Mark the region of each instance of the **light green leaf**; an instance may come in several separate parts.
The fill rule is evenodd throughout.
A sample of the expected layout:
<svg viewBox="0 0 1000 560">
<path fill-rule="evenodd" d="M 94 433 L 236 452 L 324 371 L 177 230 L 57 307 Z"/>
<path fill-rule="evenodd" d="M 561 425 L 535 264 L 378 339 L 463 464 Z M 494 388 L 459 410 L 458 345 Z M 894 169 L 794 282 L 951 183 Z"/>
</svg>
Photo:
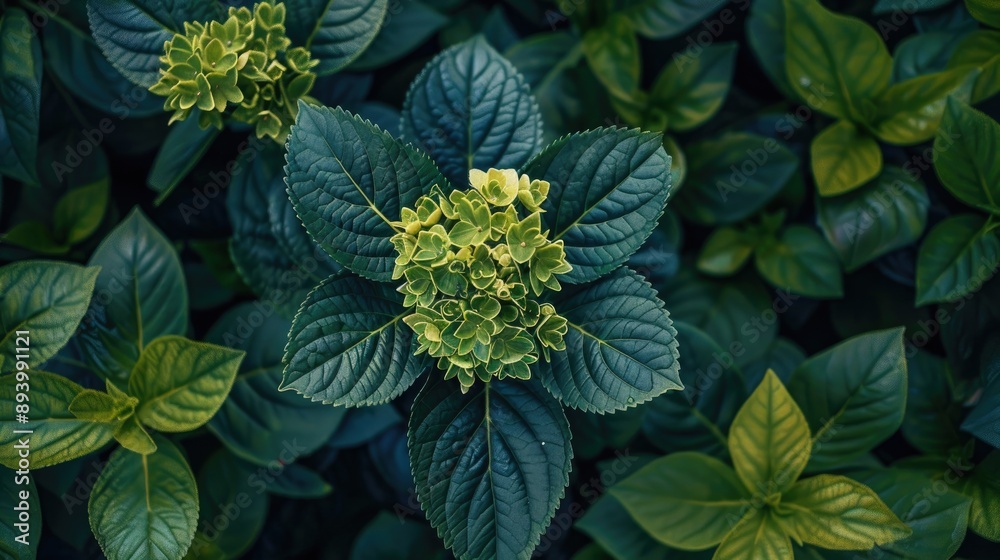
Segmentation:
<svg viewBox="0 0 1000 560">
<path fill-rule="evenodd" d="M 156 430 L 167 432 L 191 431 L 206 423 L 220 407 L 231 389 L 244 352 L 206 343 L 193 341 L 177 336 L 164 336 L 153 341 L 142 352 L 128 381 L 129 393 L 141 400 L 136 414 L 142 423 Z"/>
<path fill-rule="evenodd" d="M 919 239 L 925 229 L 930 202 L 923 184 L 899 167 L 887 166 L 876 180 L 849 193 L 834 197 L 818 197 L 816 201 L 818 222 L 826 238 L 836 251 L 848 272 L 855 270 L 885 254 L 910 244 Z"/>
<path fill-rule="evenodd" d="M 549 195 L 543 204 L 542 218 L 545 228 L 551 231 L 550 240 L 564 240 L 566 257 L 574 270 L 558 278 L 572 284 L 592 281 L 621 266 L 645 242 L 662 214 L 671 187 L 669 173 L 670 159 L 663 148 L 661 135 L 630 129 L 614 129 L 602 128 L 564 137 L 546 147 L 520 170 L 531 178 L 545 180 L 551 183 Z"/>
<path fill-rule="evenodd" d="M 137 416 L 132 415 L 119 425 L 115 432 L 114 437 L 122 447 L 138 454 L 147 455 L 153 453 L 157 450 L 156 444 L 152 437 L 140 423 Z"/>
<path fill-rule="evenodd" d="M 667 312 L 651 287 L 639 275 L 624 267 L 594 283 L 561 292 L 553 300 L 556 310 L 568 320 L 569 330 L 565 336 L 566 350 L 552 353 L 551 362 L 540 360 L 535 368 L 547 389 L 566 405 L 588 412 L 611 412 L 636 406 L 668 391 L 682 388 L 678 372 L 676 332 Z"/>
<path fill-rule="evenodd" d="M 753 509 L 737 521 L 735 525 L 720 545 L 716 550 L 713 560 L 793 560 L 793 554 L 790 540 L 769 509 Z"/>
<path fill-rule="evenodd" d="M 520 168 L 541 146 L 542 122 L 536 103 L 523 76 L 480 35 L 447 49 L 435 57 L 414 80 L 407 93 L 402 110 L 402 138 L 430 155 L 442 173 L 456 188 L 463 189 L 469 185 L 469 169 Z M 441 181 L 440 185 L 447 194 L 448 190 Z"/>
<path fill-rule="evenodd" d="M 429 158 L 361 119 L 341 109 L 321 108 L 302 104 L 288 141 L 287 178 L 288 192 L 297 213 L 312 237 L 339 263 L 359 275 L 379 281 L 390 281 L 396 253 L 389 239 L 396 233 L 389 222 L 398 221 L 401 208 L 410 207 L 435 184 L 448 193 L 452 188 Z"/>
<path fill-rule="evenodd" d="M 936 173 L 947 189 L 961 201 L 979 209 L 1000 215 L 1000 167 L 993 156 L 1000 148 L 1000 123 L 963 103 L 949 99 L 934 145 L 934 165 Z"/>
<path fill-rule="evenodd" d="M 682 216 L 696 223 L 704 225 L 730 224 L 746 219 L 759 211 L 785 186 L 798 169 L 799 160 L 789 149 L 775 139 L 747 133 L 728 133 L 717 139 L 706 140 L 687 146 L 688 173 L 684 187 L 676 195 L 671 203 Z"/>
<path fill-rule="evenodd" d="M 17 224 L 0 237 L 0 242 L 12 244 L 43 255 L 64 255 L 71 249 L 68 244 L 58 241 L 50 229 L 45 223 L 35 220 L 28 220 Z"/>
<path fill-rule="evenodd" d="M 83 267 L 68 263 L 45 261 L 20 261 L 0 268 L 0 325 L 3 334 L 0 343 L 0 374 L 15 371 L 17 355 L 26 355 L 21 361 L 32 367 L 40 365 L 58 352 L 70 339 L 87 310 L 99 271 L 98 267 Z M 29 348 L 20 352 L 18 348 Z"/>
<path fill-rule="evenodd" d="M 408 433 L 410 461 L 418 497 L 431 524 L 459 559 L 496 558 L 528 560 L 552 519 L 567 484 L 572 455 L 569 426 L 558 402 L 535 380 L 502 381 L 478 384 L 463 395 L 460 384 L 434 376 L 415 398 Z"/>
<path fill-rule="evenodd" d="M 957 487 L 959 491 L 971 498 L 972 502 L 969 515 L 969 528 L 975 533 L 995 542 L 1000 542 L 1000 526 L 997 525 L 996 520 L 1000 514 L 1000 460 L 1000 451 L 993 449 L 983 460 L 976 464 L 971 473 L 964 473 Z"/>
<path fill-rule="evenodd" d="M 953 558 L 966 536 L 970 505 L 970 499 L 950 489 L 940 494 L 932 480 L 924 476 L 897 469 L 882 469 L 849 473 L 851 477 L 872 489 L 903 523 L 910 527 L 912 535 L 877 547 L 870 553 L 885 558 L 905 560 L 938 560 L 942 558 Z M 933 486 L 934 492 L 929 494 L 924 491 Z"/>
<path fill-rule="evenodd" d="M 909 536 L 913 532 L 881 500 L 873 490 L 856 481 L 837 475 L 821 474 L 798 482 L 783 494 L 781 503 L 774 511 L 775 520 L 798 542 L 838 550 L 868 550 L 877 545 L 883 545 Z"/>
<path fill-rule="evenodd" d="M 89 389 L 85 389 L 74 398 L 69 405 L 69 411 L 79 419 L 107 423 L 123 420 L 133 414 L 137 399 L 123 394 L 114 396 L 106 392 Z"/>
<path fill-rule="evenodd" d="M 342 272 L 326 280 L 312 292 L 302 306 L 291 327 L 283 361 L 285 368 L 280 390 L 293 390 L 314 401 L 345 406 L 368 406 L 388 402 L 406 390 L 424 370 L 428 362 L 426 355 L 413 356 L 418 342 L 411 329 L 401 320 L 411 312 L 402 306 L 403 296 L 388 285 L 369 282 Z"/>
<path fill-rule="evenodd" d="M 881 149 L 873 137 L 861 131 L 848 121 L 840 121 L 825 129 L 813 139 L 810 147 L 812 172 L 815 178 L 818 191 L 821 196 L 832 196 L 842 194 L 855 189 L 876 177 L 882 169 L 883 162 Z"/>
<path fill-rule="evenodd" d="M 758 246 L 755 253 L 755 265 L 760 274 L 775 287 L 785 289 L 793 293 L 815 298 L 837 298 L 843 295 L 842 275 L 837 254 L 827 241 L 812 227 L 801 225 L 792 225 L 782 231 L 779 238 L 765 239 Z"/>
<path fill-rule="evenodd" d="M 42 51 L 37 32 L 24 9 L 10 7 L 0 18 L 0 34 L 4 39 L 0 45 L 0 172 L 22 182 L 37 184 L 36 160 L 38 151 L 42 72 Z"/>
<path fill-rule="evenodd" d="M 744 230 L 740 230 L 733 227 L 721 227 L 712 232 L 701 248 L 701 252 L 698 256 L 698 270 L 713 276 L 729 276 L 737 273 L 750 258 L 757 243 L 755 236 Z"/>
<path fill-rule="evenodd" d="M 154 339 L 164 335 L 185 334 L 188 327 L 188 298 L 183 272 L 174 245 L 136 208 L 129 216 L 105 237 L 92 256 L 88 264 L 102 267 L 95 284 L 95 295 L 87 312 L 87 317 L 76 339 L 83 355 L 96 373 L 124 385 L 143 348 Z"/>
<path fill-rule="evenodd" d="M 99 450 L 112 439 L 114 424 L 80 419 L 69 411 L 70 402 L 85 389 L 62 376 L 32 369 L 28 381 L 18 380 L 18 375 L 7 375 L 0 377 L 0 452 L 0 464 L 12 469 L 18 468 L 18 449 L 14 448 L 22 440 L 29 440 L 31 469 L 38 469 L 71 460 Z M 17 393 L 25 393 L 26 385 L 30 387 L 30 407 L 27 423 L 16 422 Z M 16 430 L 33 430 L 33 434 L 15 434 Z"/>
<path fill-rule="evenodd" d="M 664 39 L 677 36 L 700 21 L 705 20 L 722 5 L 715 2 L 704 2 L 696 0 L 613 0 L 614 10 L 629 19 L 631 24 L 637 32 L 650 39 Z M 718 20 L 717 25 L 722 26 L 722 22 Z"/>
<path fill-rule="evenodd" d="M 1000 260 L 1000 238 L 987 220 L 976 214 L 963 214 L 950 217 L 936 225 L 925 238 L 918 254 L 916 276 L 916 305 L 920 306 L 939 302 L 954 301 L 976 290 L 990 277 Z"/>
<path fill-rule="evenodd" d="M 655 129 L 660 128 L 681 131 L 690 130 L 711 118 L 721 107 L 729 91 L 732 80 L 737 48 L 737 43 L 727 43 L 720 45 L 710 45 L 698 56 L 692 59 L 676 58 L 664 68 L 655 81 L 650 92 L 649 105 L 655 120 L 649 127 Z M 658 126 L 662 118 L 663 126 Z"/>
<path fill-rule="evenodd" d="M 183 557 L 194 537 L 199 511 L 197 486 L 193 475 L 182 452 L 165 437 L 155 436 L 157 451 L 150 455 L 140 455 L 123 448 L 117 449 L 112 455 L 93 488 L 89 501 L 88 510 L 91 527 L 103 551 L 109 560 L 129 560 L 137 558 L 161 560 L 174 560 Z"/>
<path fill-rule="evenodd" d="M 995 28 L 1000 27 L 1000 4 L 995 0 L 966 0 L 965 3 L 968 10 L 976 19 L 989 26 Z"/>
<path fill-rule="evenodd" d="M 917 144 L 934 137 L 945 110 L 946 102 L 968 101 L 979 74 L 978 69 L 959 68 L 936 73 L 923 75 L 892 86 L 876 99 L 877 115 L 873 128 L 873 133 L 885 142 L 903 145 Z"/>
<path fill-rule="evenodd" d="M 677 322 L 673 324 L 677 331 L 676 341 L 682 350 L 679 357 L 680 379 L 684 385 L 684 390 L 665 393 L 639 409 L 647 411 L 643 423 L 643 431 L 649 441 L 665 452 L 682 451 L 699 451 L 715 456 L 725 456 L 728 452 L 728 441 L 726 435 L 737 412 L 746 397 L 741 373 L 732 354 L 706 333 L 686 323 Z"/>
<path fill-rule="evenodd" d="M 100 225 L 104 217 L 107 205 L 109 184 L 107 177 L 105 179 L 71 190 L 56 203 L 53 226 L 55 238 L 61 240 L 70 245 L 78 243 L 90 237 Z"/>
<path fill-rule="evenodd" d="M 6 506 L 0 513 L 0 556 L 6 560 L 35 560 L 42 533 L 42 511 L 39 499 L 39 492 L 31 475 L 6 472 L 0 480 L 0 498 Z M 29 515 L 28 523 L 23 523 L 19 518 L 23 511 Z"/>
<path fill-rule="evenodd" d="M 331 0 L 284 0 L 287 10 L 286 26 L 293 45 L 301 45 L 310 51 L 312 57 L 320 62 L 315 71 L 321 75 L 331 74 L 347 66 L 361 55 L 376 37 L 384 21 L 388 7 L 388 0 L 348 0 L 335 2 Z"/>
<path fill-rule="evenodd" d="M 761 382 L 737 413 L 729 432 L 729 448 L 736 472 L 746 488 L 765 497 L 784 491 L 796 481 L 809 460 L 812 445 L 809 426 L 802 412 L 773 371 L 768 370 Z"/>
<path fill-rule="evenodd" d="M 808 420 L 813 436 L 813 454 L 807 467 L 809 472 L 827 469 L 850 462 L 870 451 L 873 447 L 893 434 L 901 424 L 905 406 L 907 382 L 903 328 L 868 333 L 851 338 L 809 358 L 796 369 L 789 384 L 789 390 Z"/>
<path fill-rule="evenodd" d="M 612 487 L 611 494 L 619 500 L 635 521 L 657 540 L 669 546 L 686 550 L 697 550 L 713 546 L 722 541 L 733 525 L 750 506 L 750 494 L 730 467 L 717 459 L 695 452 L 677 452 L 651 462 Z"/>
<path fill-rule="evenodd" d="M 345 409 L 311 402 L 292 392 L 280 392 L 278 388 L 282 379 L 282 358 L 292 323 L 274 314 L 263 318 L 265 308 L 256 302 L 238 305 L 226 312 L 205 336 L 205 341 L 247 352 L 232 389 L 222 406 L 206 425 L 233 453 L 245 460 L 264 466 L 283 457 L 287 465 L 290 459 L 288 448 L 292 447 L 296 456 L 312 453 L 327 442 L 345 418 Z"/>
<path fill-rule="evenodd" d="M 639 44 L 634 30 L 628 19 L 622 16 L 615 16 L 607 20 L 602 26 L 588 30 L 584 35 L 582 45 L 584 53 L 592 70 L 600 81 L 613 95 L 629 98 L 635 94 L 639 86 L 641 64 Z"/>
<path fill-rule="evenodd" d="M 785 0 L 786 70 L 788 79 L 793 89 L 816 110 L 831 116 L 859 123 L 869 122 L 873 115 L 864 102 L 874 100 L 888 88 L 892 67 L 892 58 L 877 31 L 861 20 L 829 11 L 816 0 Z"/>
<path fill-rule="evenodd" d="M 220 4 L 214 0 L 177 0 L 167 3 L 156 0 L 88 0 L 87 4 L 90 27 L 95 41 L 108 60 L 120 73 L 137 85 L 148 88 L 159 80 L 160 62 L 159 57 L 163 55 L 164 43 L 172 38 L 174 34 L 183 32 L 183 22 L 188 21 L 204 21 L 221 19 L 222 11 Z"/>
</svg>

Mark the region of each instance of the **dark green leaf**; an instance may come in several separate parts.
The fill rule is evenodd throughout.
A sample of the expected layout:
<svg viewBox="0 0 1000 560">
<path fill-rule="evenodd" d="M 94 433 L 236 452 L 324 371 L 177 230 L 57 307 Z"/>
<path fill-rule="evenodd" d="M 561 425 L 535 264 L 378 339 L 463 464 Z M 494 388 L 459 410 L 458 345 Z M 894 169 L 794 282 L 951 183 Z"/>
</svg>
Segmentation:
<svg viewBox="0 0 1000 560">
<path fill-rule="evenodd" d="M 368 406 L 388 402 L 406 390 L 423 371 L 428 363 L 425 355 L 414 357 L 417 341 L 410 328 L 401 321 L 410 312 L 402 306 L 403 296 L 389 286 L 371 282 L 342 273 L 327 279 L 310 294 L 293 322 L 283 360 L 285 367 L 281 390 L 293 390 L 314 401 L 346 406 Z"/>
<path fill-rule="evenodd" d="M 87 310 L 99 271 L 96 267 L 83 267 L 69 263 L 46 261 L 21 261 L 0 268 L 0 351 L 0 374 L 15 371 L 15 360 L 18 355 L 27 355 L 22 361 L 29 366 L 38 366 L 56 354 L 70 339 Z"/>
<path fill-rule="evenodd" d="M 812 227 L 801 225 L 792 225 L 782 231 L 779 238 L 762 241 L 755 253 L 755 265 L 761 276 L 777 288 L 812 298 L 837 298 L 843 295 L 842 275 L 839 261 L 836 253 L 827 241 Z"/>
<path fill-rule="evenodd" d="M 818 222 L 827 239 L 836 251 L 848 272 L 855 270 L 885 254 L 915 242 L 923 233 L 927 220 L 927 213 L 930 203 L 923 183 L 898 167 L 890 166 L 885 168 L 880 176 L 870 184 L 844 195 L 816 199 Z"/>
<path fill-rule="evenodd" d="M 919 143 L 934 137 L 945 110 L 946 102 L 968 101 L 979 74 L 978 70 L 963 67 L 917 77 L 894 85 L 880 95 L 876 102 L 878 115 L 873 126 L 873 133 L 885 142 L 906 145 Z"/>
<path fill-rule="evenodd" d="M 920 306 L 938 302 L 955 301 L 975 291 L 990 277 L 1000 260 L 1000 239 L 990 223 L 977 214 L 964 214 L 947 218 L 932 229 L 923 242 L 918 256 L 916 274 L 916 304 Z"/>
<path fill-rule="evenodd" d="M 956 49 L 957 40 L 961 36 L 956 33 L 945 31 L 934 31 L 912 35 L 900 41 L 893 54 L 893 83 L 899 83 L 922 75 L 940 71 L 945 69 L 952 54 Z"/>
<path fill-rule="evenodd" d="M 748 42 L 764 72 L 777 89 L 789 98 L 797 98 L 795 90 L 790 84 L 786 71 L 786 53 L 785 28 L 786 22 L 784 0 L 757 0 L 751 3 L 751 11 L 746 23 L 747 37 Z"/>
<path fill-rule="evenodd" d="M 679 191 L 673 203 L 674 209 L 693 222 L 705 225 L 729 224 L 748 218 L 766 205 L 789 181 L 798 168 L 798 158 L 781 143 L 774 139 L 747 133 L 729 133 L 718 139 L 706 140 L 687 146 L 688 174 L 684 188 Z"/>
<path fill-rule="evenodd" d="M 603 85 L 614 95 L 627 98 L 635 94 L 639 86 L 641 67 L 639 43 L 631 22 L 623 16 L 613 16 L 601 26 L 588 31 L 583 35 L 582 49 L 592 70 Z"/>
<path fill-rule="evenodd" d="M 728 276 L 737 273 L 752 255 L 757 241 L 754 236 L 745 231 L 730 227 L 723 227 L 715 230 L 705 242 L 697 261 L 697 267 L 700 272 L 715 276 Z"/>
<path fill-rule="evenodd" d="M 266 313 L 267 308 L 259 302 L 238 305 L 222 316 L 206 335 L 206 341 L 247 352 L 240 366 L 239 374 L 226 400 L 207 426 L 235 455 L 263 466 L 283 457 L 286 464 L 296 457 L 289 457 L 289 447 L 296 456 L 309 454 L 323 445 L 340 425 L 345 413 L 344 409 L 310 402 L 297 394 L 278 391 L 283 369 L 281 362 L 291 322 L 276 315 Z"/>
<path fill-rule="evenodd" d="M 349 560 L 439 560 L 444 556 L 440 549 L 439 541 L 431 528 L 419 521 L 398 518 L 390 513 L 382 511 L 374 517 L 358 535 L 352 546 Z"/>
<path fill-rule="evenodd" d="M 651 89 L 649 103 L 658 125 L 660 116 L 664 119 L 665 127 L 671 130 L 684 131 L 691 129 L 707 121 L 720 109 L 729 91 L 732 80 L 737 48 L 736 42 L 710 46 L 694 59 L 676 58 L 659 74 Z"/>
<path fill-rule="evenodd" d="M 154 339 L 164 335 L 180 335 L 186 333 L 188 326 L 188 298 L 182 269 L 173 244 L 136 208 L 129 216 L 105 237 L 87 264 L 101 267 L 95 286 L 95 294 L 77 338 L 81 351 L 97 374 L 124 383 L 143 348 Z"/>
<path fill-rule="evenodd" d="M 996 94 L 1000 89 L 1000 33 L 994 30 L 978 29 L 964 35 L 960 42 L 953 46 L 953 53 L 948 63 L 948 68 L 955 68 L 965 66 L 977 67 L 981 70 L 971 97 L 972 102 L 977 103 Z"/>
<path fill-rule="evenodd" d="M 381 281 L 390 281 L 396 253 L 389 239 L 396 233 L 389 222 L 398 220 L 401 208 L 411 206 L 435 184 L 448 193 L 452 188 L 426 156 L 394 139 L 389 135 L 341 109 L 319 108 L 303 104 L 289 139 L 286 171 L 288 191 L 296 211 L 312 237 L 338 262 L 359 275 Z"/>
<path fill-rule="evenodd" d="M 53 227 L 55 237 L 71 245 L 78 243 L 88 238 L 100 225 L 104 217 L 108 199 L 109 180 L 105 179 L 71 190 L 58 201 L 55 208 Z"/>
<path fill-rule="evenodd" d="M 0 45 L 0 172 L 22 182 L 37 183 L 36 160 L 38 151 L 41 85 L 42 77 L 42 52 L 37 33 L 25 11 L 17 8 L 10 8 L 0 18 L 0 34 L 4 39 Z"/>
<path fill-rule="evenodd" d="M 465 395 L 458 383 L 431 378 L 414 402 L 408 435 L 411 463 L 418 496 L 428 518 L 448 547 L 461 559 L 490 558 L 528 560 L 551 520 L 568 482 L 572 455 L 569 426 L 559 404 L 535 381 L 498 381 L 476 385 Z"/>
<path fill-rule="evenodd" d="M 273 479 L 267 487 L 268 491 L 276 495 L 297 499 L 318 498 L 329 494 L 333 487 L 316 472 L 300 463 L 284 464 L 281 473 Z"/>
<path fill-rule="evenodd" d="M 204 155 L 221 131 L 213 127 L 205 129 L 200 128 L 198 116 L 194 115 L 171 127 L 154 161 L 147 180 L 150 187 L 157 193 L 157 203 L 162 202 L 191 171 Z"/>
<path fill-rule="evenodd" d="M 358 71 L 370 70 L 384 66 L 408 54 L 426 41 L 448 22 L 448 18 L 418 0 L 410 0 L 387 12 L 379 32 L 365 51 L 351 65 L 350 69 Z"/>
<path fill-rule="evenodd" d="M 204 21 L 218 19 L 222 13 L 221 6 L 214 0 L 178 0 L 166 3 L 155 0 L 87 0 L 89 20 L 94 39 L 104 55 L 119 72 L 134 83 L 149 88 L 160 78 L 160 57 L 164 51 L 164 43 L 172 38 L 175 33 L 182 32 L 184 21 Z"/>
<path fill-rule="evenodd" d="M 261 532 L 267 517 L 269 498 L 254 468 L 221 449 L 210 456 L 200 470 L 198 477 L 199 517 L 199 529 L 185 558 L 196 560 L 203 558 L 211 559 L 213 548 L 224 553 L 226 558 L 240 558 L 253 544 Z M 277 478 L 285 476 L 283 471 Z"/>
<path fill-rule="evenodd" d="M 569 331 L 565 336 L 566 350 L 552 353 L 551 362 L 540 361 L 536 369 L 547 389 L 566 405 L 588 412 L 611 412 L 631 407 L 647 401 L 669 390 L 682 389 L 678 372 L 676 332 L 667 312 L 651 287 L 630 269 L 620 269 L 600 281 L 560 293 L 553 301 L 557 311 L 568 320 Z"/>
<path fill-rule="evenodd" d="M 566 258 L 574 270 L 559 279 L 572 283 L 592 281 L 619 267 L 645 242 L 662 214 L 670 190 L 669 169 L 670 160 L 663 148 L 660 135 L 625 129 L 597 129 L 565 137 L 550 145 L 525 165 L 521 171 L 533 179 L 542 179 L 551 183 L 549 195 L 543 205 L 542 218 L 552 240 L 562 239 L 565 243 Z"/>
<path fill-rule="evenodd" d="M 954 396 L 953 378 L 945 360 L 926 351 L 920 349 L 907 359 L 908 375 L 908 391 L 905 414 L 902 426 L 902 432 L 907 441 L 922 452 L 929 454 L 945 455 L 954 448 L 961 446 L 964 437 L 959 433 L 958 427 L 965 412 L 962 405 Z"/>
<path fill-rule="evenodd" d="M 331 74 L 347 66 L 359 57 L 375 38 L 381 27 L 388 9 L 388 0 L 348 0 L 335 2 L 331 0 L 284 0 L 288 12 L 286 26 L 293 45 L 303 46 L 309 50 L 313 58 L 320 61 L 315 71 L 321 75 Z"/>
<path fill-rule="evenodd" d="M 464 188 L 469 182 L 468 173 L 470 169 L 519 168 L 539 149 L 541 140 L 541 118 L 535 101 L 525 80 L 512 65 L 489 45 L 481 35 L 445 50 L 431 61 L 414 81 L 407 94 L 402 113 L 402 136 L 428 153 L 451 183 L 458 188 Z"/>
<path fill-rule="evenodd" d="M 994 0 L 966 0 L 965 4 L 970 13 L 978 20 L 993 28 L 1000 27 L 1000 5 Z"/>
<path fill-rule="evenodd" d="M 679 35 L 697 22 L 707 19 L 722 4 L 715 2 L 703 2 L 696 0 L 614 0 L 614 6 L 616 11 L 627 17 L 638 32 L 644 36 L 653 39 L 665 39 Z M 722 21 L 718 21 L 718 25 L 722 25 Z"/>
<path fill-rule="evenodd" d="M 960 200 L 974 207 L 996 214 L 1000 214 L 1000 167 L 992 156 L 1000 147 L 1000 124 L 988 116 L 958 101 L 949 99 L 934 144 L 934 166 L 938 176 L 947 189 Z"/>
<path fill-rule="evenodd" d="M 813 472 L 837 466 L 862 456 L 895 432 L 901 424 L 905 406 L 907 383 L 903 328 L 868 333 L 848 339 L 808 359 L 793 373 L 789 389 L 806 416 L 813 433 L 813 452 L 807 470 Z"/>
<path fill-rule="evenodd" d="M 164 437 L 155 435 L 157 451 L 150 455 L 142 455 L 120 448 L 113 453 L 93 488 L 88 507 L 90 523 L 99 544 L 109 560 L 129 560 L 137 558 L 182 558 L 192 542 L 195 533 L 199 510 L 197 486 L 194 476 L 181 450 Z"/>
</svg>

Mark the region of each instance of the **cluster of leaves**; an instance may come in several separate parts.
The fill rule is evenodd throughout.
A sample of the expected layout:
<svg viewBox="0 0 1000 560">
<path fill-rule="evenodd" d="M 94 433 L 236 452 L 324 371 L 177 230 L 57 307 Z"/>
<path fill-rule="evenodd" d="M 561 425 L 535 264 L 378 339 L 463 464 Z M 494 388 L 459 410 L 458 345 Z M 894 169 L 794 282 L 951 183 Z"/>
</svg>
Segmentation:
<svg viewBox="0 0 1000 560">
<path fill-rule="evenodd" d="M 0 503 L 20 503 L 28 489 L 30 546 L 23 546 L 15 510 L 0 510 L 0 557 L 31 558 L 460 558 L 613 560 L 804 558 L 995 558 L 1000 550 L 1000 296 L 996 148 L 1000 143 L 1000 13 L 992 0 L 735 0 L 727 3 L 684 0 L 337 0 L 16 0 L 0 5 L 0 468 L 20 468 L 16 430 L 32 429 L 29 477 L 0 476 Z M 16 421 L 23 389 L 31 389 L 27 424 Z"/>
<path fill-rule="evenodd" d="M 400 221 L 392 224 L 401 231 L 390 238 L 397 252 L 392 279 L 406 278 L 399 290 L 405 295 L 403 305 L 416 310 L 402 320 L 418 335 L 417 355 L 425 352 L 438 359 L 438 368 L 445 372 L 445 379 L 457 378 L 466 392 L 478 377 L 482 382 L 509 377 L 530 379 L 530 365 L 539 360 L 538 347 L 549 362 L 549 351 L 565 351 L 564 337 L 568 331 L 567 320 L 557 314 L 551 303 L 538 303 L 535 298 L 550 290 L 561 290 L 556 276 L 572 271 L 565 258 L 562 240 L 549 242 L 549 231 L 541 231 L 541 207 L 550 188 L 549 182 L 534 180 L 513 170 L 486 170 L 469 170 L 471 191 L 453 191 L 446 197 L 435 184 L 436 198 L 424 196 L 416 201 L 415 209 L 402 208 Z M 532 213 L 521 219 L 515 201 Z"/>
<path fill-rule="evenodd" d="M 149 90 L 167 98 L 163 109 L 175 112 L 169 122 L 188 118 L 195 107 L 200 110 L 199 126 L 221 128 L 228 104 L 237 106 L 230 116 L 236 121 L 254 125 L 258 138 L 269 137 L 280 143 L 284 142 L 296 113 L 298 101 L 307 95 L 315 83 L 316 75 L 310 71 L 320 61 L 311 59 L 309 51 L 301 47 L 289 48 L 291 42 L 285 30 L 286 6 L 282 3 L 260 2 L 252 11 L 245 7 L 229 9 L 228 18 L 222 22 L 184 22 L 184 34 L 176 35 L 164 45 L 162 76 Z"/>
</svg>

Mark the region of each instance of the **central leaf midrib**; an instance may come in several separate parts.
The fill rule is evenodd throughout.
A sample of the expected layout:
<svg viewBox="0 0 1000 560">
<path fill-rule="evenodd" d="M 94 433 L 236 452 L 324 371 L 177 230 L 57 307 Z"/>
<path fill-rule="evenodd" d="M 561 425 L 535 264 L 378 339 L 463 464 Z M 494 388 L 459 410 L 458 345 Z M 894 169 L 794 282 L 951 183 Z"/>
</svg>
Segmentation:
<svg viewBox="0 0 1000 560">
<path fill-rule="evenodd" d="M 392 229 L 391 221 L 376 207 L 371 199 L 367 195 L 355 180 L 352 174 L 346 167 L 341 159 L 337 155 L 329 141 L 324 138 L 326 144 L 332 157 L 341 168 L 344 173 L 355 187 L 358 192 L 363 198 L 370 209 Z"/>
</svg>

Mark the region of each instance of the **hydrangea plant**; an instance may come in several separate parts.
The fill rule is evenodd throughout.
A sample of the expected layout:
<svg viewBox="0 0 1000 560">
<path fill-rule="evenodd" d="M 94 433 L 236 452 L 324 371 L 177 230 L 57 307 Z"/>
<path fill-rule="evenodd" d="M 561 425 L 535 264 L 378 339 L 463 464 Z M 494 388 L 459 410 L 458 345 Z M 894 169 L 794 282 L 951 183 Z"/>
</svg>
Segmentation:
<svg viewBox="0 0 1000 560">
<path fill-rule="evenodd" d="M 569 426 L 561 405 L 604 414 L 626 409 L 680 387 L 676 332 L 655 291 L 637 274 L 622 266 L 651 233 L 670 193 L 669 160 L 659 134 L 610 127 L 573 134 L 541 148 L 541 120 L 523 77 L 480 37 L 443 51 L 416 79 L 404 103 L 401 140 L 344 110 L 301 105 L 289 138 L 285 181 L 294 209 L 312 237 L 344 268 L 312 290 L 294 320 L 284 358 L 283 389 L 297 391 L 312 400 L 344 406 L 376 405 L 400 396 L 424 371 L 432 370 L 414 403 L 407 435 L 416 495 L 434 528 L 459 558 L 529 558 L 549 523 L 567 484 L 572 454 Z"/>
<path fill-rule="evenodd" d="M 160 79 L 150 88 L 151 92 L 166 97 L 164 109 L 173 112 L 170 122 L 187 119 L 195 108 L 200 109 L 199 123 L 202 128 L 223 126 L 223 117 L 232 104 L 231 118 L 254 126 L 258 138 L 269 137 L 282 143 L 297 112 L 298 99 L 306 99 L 317 77 L 311 70 L 320 62 L 311 58 L 309 51 L 301 47 L 292 47 L 285 28 L 286 9 L 284 4 L 264 1 L 255 5 L 253 11 L 245 7 L 229 7 L 227 19 L 221 22 L 184 22 L 184 34 L 178 34 L 165 43 Z"/>
</svg>

